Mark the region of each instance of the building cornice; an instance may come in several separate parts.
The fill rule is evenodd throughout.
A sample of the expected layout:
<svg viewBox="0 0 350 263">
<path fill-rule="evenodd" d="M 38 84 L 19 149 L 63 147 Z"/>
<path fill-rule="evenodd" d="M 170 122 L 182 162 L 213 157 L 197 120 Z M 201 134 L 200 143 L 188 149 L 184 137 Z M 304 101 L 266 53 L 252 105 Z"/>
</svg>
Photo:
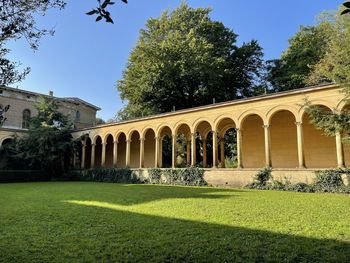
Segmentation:
<svg viewBox="0 0 350 263">
<path fill-rule="evenodd" d="M 252 97 L 245 98 L 223 102 L 207 105 L 200 106 L 191 108 L 174 111 L 155 115 L 118 122 L 113 122 L 92 127 L 80 129 L 75 130 L 74 132 L 78 132 L 95 129 L 113 126 L 131 123 L 150 120 L 172 116 L 176 116 L 176 115 L 195 112 L 208 109 L 214 109 L 229 106 L 236 105 L 258 101 L 283 97 L 294 95 L 307 93 L 314 92 L 321 90 L 325 90 L 337 88 L 341 87 L 337 84 L 331 83 L 333 84 L 326 84 L 315 86 L 308 87 L 292 90 L 261 95 Z"/>
</svg>

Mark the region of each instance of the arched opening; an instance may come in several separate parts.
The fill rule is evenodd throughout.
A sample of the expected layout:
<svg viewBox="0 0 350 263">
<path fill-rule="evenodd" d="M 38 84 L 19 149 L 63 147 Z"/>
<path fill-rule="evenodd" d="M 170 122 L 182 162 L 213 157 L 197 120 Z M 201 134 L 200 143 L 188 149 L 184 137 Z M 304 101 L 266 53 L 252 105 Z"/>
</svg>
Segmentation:
<svg viewBox="0 0 350 263">
<path fill-rule="evenodd" d="M 95 157 L 94 168 L 98 168 L 101 167 L 102 157 L 102 138 L 99 136 L 97 136 L 95 140 Z"/>
<path fill-rule="evenodd" d="M 210 153 L 208 155 L 208 150 L 209 148 L 209 152 L 212 151 L 212 141 L 212 137 L 208 138 L 208 134 L 211 133 L 212 129 L 210 123 L 206 121 L 202 121 L 195 127 L 196 135 L 196 165 L 202 167 L 207 168 L 208 166 L 208 157 L 212 157 L 212 152 Z M 211 163 L 212 165 L 212 161 L 211 159 Z"/>
<path fill-rule="evenodd" d="M 303 123 L 304 148 L 305 162 L 305 166 L 308 168 L 326 168 L 337 167 L 336 143 L 334 137 L 329 137 L 324 135 L 322 131 L 317 129 L 314 124 L 310 123 L 310 118 L 308 114 L 304 113 L 302 121 Z M 324 106 L 320 105 L 320 108 L 325 111 L 330 111 L 330 109 Z"/>
<path fill-rule="evenodd" d="M 3 140 L 1 144 L 1 146 L 4 146 L 12 142 L 14 140 L 11 138 L 7 138 Z"/>
<path fill-rule="evenodd" d="M 114 144 L 114 140 L 112 135 L 110 133 L 107 137 L 106 142 L 105 164 L 106 167 L 113 167 L 113 162 Z"/>
<path fill-rule="evenodd" d="M 186 124 L 180 124 L 176 129 L 176 167 L 183 167 L 190 166 L 191 164 L 191 131 L 190 127 Z"/>
<path fill-rule="evenodd" d="M 117 150 L 117 167 L 124 168 L 126 167 L 126 135 L 123 133 L 121 133 L 117 138 L 118 143 Z"/>
<path fill-rule="evenodd" d="M 139 168 L 140 166 L 140 136 L 138 132 L 137 131 L 133 131 L 130 137 L 131 140 L 130 145 L 130 168 Z"/>
<path fill-rule="evenodd" d="M 349 167 L 350 165 L 350 141 L 347 140 L 346 143 L 343 144 L 344 159 L 344 163 L 346 167 Z M 350 115 L 350 105 L 347 105 L 341 110 L 348 115 Z M 345 134 L 345 136 L 348 136 L 348 134 Z"/>
<path fill-rule="evenodd" d="M 265 166 L 265 153 L 264 138 L 263 121 L 261 117 L 257 114 L 253 114 L 248 116 L 243 120 L 242 127 L 242 150 L 241 148 L 242 156 L 242 166 L 245 168 L 260 168 Z"/>
<path fill-rule="evenodd" d="M 90 138 L 91 137 L 87 137 L 85 141 L 85 159 L 84 161 L 85 165 L 85 169 L 87 169 L 91 168 L 91 154 L 92 146 L 92 142 Z"/>
<path fill-rule="evenodd" d="M 148 129 L 146 133 L 145 132 L 144 151 L 144 167 L 146 168 L 150 168 L 155 167 L 155 133 L 152 129 Z"/>
<path fill-rule="evenodd" d="M 23 109 L 22 118 L 22 128 L 27 129 L 29 128 L 31 115 L 31 111 L 29 109 L 25 109 L 24 111 Z"/>
<path fill-rule="evenodd" d="M 159 154 L 160 152 L 159 161 L 160 161 L 159 166 L 165 168 L 173 167 L 172 166 L 172 133 L 171 129 L 167 126 L 166 126 L 161 129 L 159 136 L 160 138 L 160 149 Z"/>
<path fill-rule="evenodd" d="M 287 110 L 282 110 L 273 114 L 270 120 L 270 133 L 271 155 L 271 159 L 272 167 L 277 168 L 294 168 L 298 167 L 298 157 L 297 134 L 297 128 L 295 124 L 296 120 L 294 114 Z"/>
<path fill-rule="evenodd" d="M 225 118 L 220 120 L 217 126 L 218 136 L 218 154 L 218 159 L 221 160 L 217 162 L 219 167 L 224 168 L 237 168 L 237 142 L 236 129 L 235 131 L 236 126 L 235 122 L 230 118 Z"/>
</svg>

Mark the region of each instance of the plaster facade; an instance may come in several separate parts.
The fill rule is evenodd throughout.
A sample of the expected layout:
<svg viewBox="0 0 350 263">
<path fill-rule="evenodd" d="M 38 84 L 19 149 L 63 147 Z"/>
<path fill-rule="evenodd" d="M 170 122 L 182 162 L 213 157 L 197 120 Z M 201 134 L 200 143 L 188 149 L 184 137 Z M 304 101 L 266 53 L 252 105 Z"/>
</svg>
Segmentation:
<svg viewBox="0 0 350 263">
<path fill-rule="evenodd" d="M 307 169 L 331 168 L 342 167 L 350 163 L 350 150 L 342 144 L 340 133 L 336 138 L 325 136 L 310 123 L 307 115 L 301 105 L 306 98 L 314 105 L 318 105 L 329 111 L 340 111 L 347 107 L 340 87 L 336 85 L 326 85 L 266 95 L 245 99 L 210 105 L 117 123 L 113 123 L 75 131 L 72 135 L 77 138 L 85 135 L 81 158 L 81 168 L 100 167 L 128 167 L 138 169 L 156 167 L 164 167 L 164 154 L 163 143 L 166 136 L 171 140 L 171 167 L 176 168 L 178 164 L 177 140 L 181 134 L 187 139 L 186 158 L 187 165 L 198 165 L 206 168 L 206 175 L 210 181 L 225 183 L 234 181 L 234 175 L 246 177 L 235 180 L 243 182 L 252 179 L 245 174 L 255 175 L 257 169 L 268 166 L 279 170 L 278 177 L 283 174 L 292 175 L 294 170 L 303 181 L 313 180 L 311 173 Z M 225 169 L 224 134 L 231 129 L 235 130 L 237 145 L 237 169 L 231 169 L 230 181 L 224 179 L 230 169 Z M 218 179 L 220 172 L 223 178 Z M 300 177 L 300 170 L 304 174 Z"/>
</svg>

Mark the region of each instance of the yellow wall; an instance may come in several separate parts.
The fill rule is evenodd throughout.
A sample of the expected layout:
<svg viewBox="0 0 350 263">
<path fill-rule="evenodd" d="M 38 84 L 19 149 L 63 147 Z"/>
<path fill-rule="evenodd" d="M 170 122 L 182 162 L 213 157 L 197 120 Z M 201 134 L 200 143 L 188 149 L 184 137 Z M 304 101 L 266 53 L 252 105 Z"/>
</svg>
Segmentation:
<svg viewBox="0 0 350 263">
<path fill-rule="evenodd" d="M 273 115 L 270 124 L 271 151 L 272 167 L 279 168 L 298 168 L 298 160 L 297 137 L 297 128 L 295 124 L 295 118 L 291 112 L 287 111 L 280 111 Z"/>
</svg>

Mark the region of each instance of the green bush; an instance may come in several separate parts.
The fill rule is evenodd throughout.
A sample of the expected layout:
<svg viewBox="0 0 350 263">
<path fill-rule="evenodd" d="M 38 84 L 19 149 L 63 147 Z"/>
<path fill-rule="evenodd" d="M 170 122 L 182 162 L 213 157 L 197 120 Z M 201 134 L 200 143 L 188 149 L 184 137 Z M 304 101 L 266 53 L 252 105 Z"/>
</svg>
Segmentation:
<svg viewBox="0 0 350 263">
<path fill-rule="evenodd" d="M 202 168 L 194 167 L 187 167 L 189 168 L 179 169 L 167 169 L 163 170 L 163 175 L 165 179 L 164 183 L 168 184 L 179 185 L 180 185 L 203 186 L 208 184 L 207 183 L 204 179 L 204 171 Z"/>
<path fill-rule="evenodd" d="M 1 170 L 0 173 L 0 183 L 4 183 L 25 182 L 30 182 L 49 181 L 50 177 L 46 172 L 38 170 Z"/>
<path fill-rule="evenodd" d="M 269 167 L 265 167 L 265 168 L 261 170 L 255 175 L 254 180 L 258 182 L 261 185 L 265 186 L 270 179 L 272 179 L 272 173 L 271 175 L 272 169 Z"/>
<path fill-rule="evenodd" d="M 316 171 L 315 173 L 316 177 L 313 185 L 316 192 L 338 192 L 345 187 L 344 183 L 342 179 L 342 174 L 346 173 L 347 172 L 343 169 L 331 169 L 333 170 L 328 170 Z"/>
<path fill-rule="evenodd" d="M 314 192 L 314 188 L 313 185 L 309 185 L 305 183 L 297 183 L 295 184 L 291 184 L 286 187 L 287 192 L 288 191 L 301 192 L 305 192 L 309 193 Z"/>
<path fill-rule="evenodd" d="M 149 175 L 148 179 L 151 184 L 160 184 L 161 182 L 162 170 L 159 168 L 150 168 L 152 169 L 148 169 L 148 177 Z"/>
<path fill-rule="evenodd" d="M 81 170 L 71 171 L 66 173 L 64 177 L 69 178 L 78 179 L 82 181 L 104 182 L 113 183 L 128 183 L 132 184 L 137 183 L 143 183 L 142 175 L 138 175 L 130 169 L 124 168 L 96 168 L 98 169 Z"/>
</svg>

